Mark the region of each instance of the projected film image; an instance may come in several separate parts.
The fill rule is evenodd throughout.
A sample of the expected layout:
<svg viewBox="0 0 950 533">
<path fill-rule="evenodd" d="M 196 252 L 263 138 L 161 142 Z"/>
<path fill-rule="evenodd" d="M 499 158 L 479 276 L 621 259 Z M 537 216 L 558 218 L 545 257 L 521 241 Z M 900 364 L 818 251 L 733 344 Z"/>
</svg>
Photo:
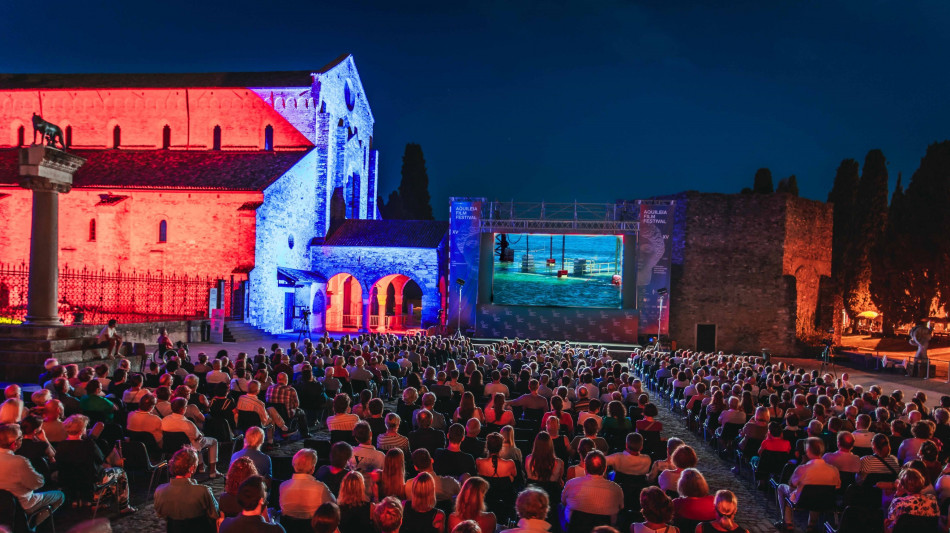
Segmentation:
<svg viewBox="0 0 950 533">
<path fill-rule="evenodd" d="M 614 308 L 621 307 L 622 238 L 618 236 L 590 235 L 495 234 L 495 243 L 493 267 L 493 303 L 497 305 Z"/>
</svg>

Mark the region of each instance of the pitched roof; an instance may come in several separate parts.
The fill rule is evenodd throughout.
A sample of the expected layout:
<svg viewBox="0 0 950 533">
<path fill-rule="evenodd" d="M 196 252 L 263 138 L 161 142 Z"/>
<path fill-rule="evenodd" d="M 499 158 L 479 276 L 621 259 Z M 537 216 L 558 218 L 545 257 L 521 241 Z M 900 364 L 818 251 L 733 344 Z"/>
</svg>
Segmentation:
<svg viewBox="0 0 950 533">
<path fill-rule="evenodd" d="M 343 54 L 317 71 L 309 70 L 252 72 L 164 73 L 38 73 L 0 74 L 0 90 L 23 89 L 142 88 L 240 87 L 311 87 L 313 83 L 312 74 L 325 73 L 343 61 L 351 54 Z"/>
<path fill-rule="evenodd" d="M 261 191 L 284 174 L 310 151 L 258 151 L 246 152 L 212 151 L 138 150 L 111 150 L 69 150 L 88 161 L 75 173 L 73 186 L 77 188 L 104 188 L 127 189 L 154 188 L 189 189 L 214 189 L 244 191 Z M 18 148 L 0 149 L 0 185 L 18 184 Z"/>
<path fill-rule="evenodd" d="M 324 240 L 323 245 L 328 246 L 404 247 L 409 248 L 436 248 L 447 234 L 450 223 L 441 221 L 393 220 L 346 220 Z"/>
</svg>

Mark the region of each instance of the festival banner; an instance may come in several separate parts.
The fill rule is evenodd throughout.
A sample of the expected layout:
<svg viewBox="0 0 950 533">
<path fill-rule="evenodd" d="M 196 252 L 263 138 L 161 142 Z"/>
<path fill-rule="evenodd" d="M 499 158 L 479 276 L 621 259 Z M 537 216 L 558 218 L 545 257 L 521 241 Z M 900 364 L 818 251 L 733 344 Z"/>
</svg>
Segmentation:
<svg viewBox="0 0 950 533">
<path fill-rule="evenodd" d="M 639 227 L 637 243 L 637 298 L 639 313 L 639 334 L 652 336 L 658 334 L 669 335 L 670 290 L 673 222 L 674 218 L 674 202 L 653 202 L 639 201 Z"/>
<path fill-rule="evenodd" d="M 447 329 L 454 330 L 460 326 L 463 332 L 475 326 L 475 316 L 478 287 L 480 221 L 483 198 L 450 198 L 449 271 L 448 290 Z M 460 286 L 459 281 L 465 284 Z"/>
</svg>

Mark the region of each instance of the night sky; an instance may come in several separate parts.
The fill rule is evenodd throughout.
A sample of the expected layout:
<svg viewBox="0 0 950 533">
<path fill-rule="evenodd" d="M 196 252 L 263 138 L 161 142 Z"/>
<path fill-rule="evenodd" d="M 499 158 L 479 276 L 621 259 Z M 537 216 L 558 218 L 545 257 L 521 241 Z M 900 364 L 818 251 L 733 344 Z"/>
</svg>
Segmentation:
<svg viewBox="0 0 950 533">
<path fill-rule="evenodd" d="M 310 2 L 129 1 L 121 2 L 5 1 L 0 26 L 0 72 L 160 72 L 318 69 L 343 53 L 353 53 L 376 120 L 374 143 L 380 151 L 381 192 L 385 195 L 397 186 L 405 143 L 421 143 L 427 160 L 436 218 L 447 218 L 448 196 L 483 196 L 492 199 L 609 202 L 689 190 L 735 192 L 751 184 L 756 168 L 769 166 L 776 181 L 795 173 L 803 196 L 825 200 L 841 158 L 863 159 L 869 149 L 881 148 L 889 161 L 892 187 L 900 171 L 908 181 L 929 143 L 950 138 L 950 1 L 776 2 L 487 2 L 340 2 L 326 6 Z"/>
</svg>

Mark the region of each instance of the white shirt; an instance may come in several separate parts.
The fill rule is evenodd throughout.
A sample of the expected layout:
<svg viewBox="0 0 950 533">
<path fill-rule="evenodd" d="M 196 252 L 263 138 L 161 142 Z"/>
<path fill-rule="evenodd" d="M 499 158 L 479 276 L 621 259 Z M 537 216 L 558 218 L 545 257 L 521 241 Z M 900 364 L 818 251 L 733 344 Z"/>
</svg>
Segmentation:
<svg viewBox="0 0 950 533">
<path fill-rule="evenodd" d="M 582 477 L 574 478 L 567 481 L 562 492 L 562 500 L 568 513 L 578 510 L 587 513 L 603 515 L 609 515 L 614 518 L 623 507 L 624 501 L 624 493 L 619 485 L 600 476 L 588 474 Z"/>
<path fill-rule="evenodd" d="M 200 440 L 202 436 L 196 425 L 183 415 L 175 413 L 173 413 L 162 419 L 162 430 L 165 432 L 181 432 L 186 434 L 196 449 L 201 449 Z"/>
<path fill-rule="evenodd" d="M 349 468 L 365 473 L 371 472 L 377 469 L 382 469 L 384 464 L 385 454 L 374 447 L 366 444 L 360 444 L 353 448 L 353 454 L 348 462 Z"/>
<path fill-rule="evenodd" d="M 140 411 L 134 411 L 129 413 L 127 419 L 127 431 L 133 431 L 146 432 L 151 433 L 159 445 L 162 443 L 162 419 L 151 412 Z"/>
<path fill-rule="evenodd" d="M 318 507 L 327 502 L 336 502 L 333 495 L 324 483 L 315 479 L 311 474 L 295 473 L 290 480 L 281 483 L 279 490 L 279 502 L 282 513 L 293 518 L 310 519 Z"/>
<path fill-rule="evenodd" d="M 639 454 L 634 455 L 625 450 L 625 451 L 607 455 L 607 464 L 616 471 L 628 475 L 646 475 L 650 472 L 651 464 L 651 460 L 649 456 Z"/>
</svg>

